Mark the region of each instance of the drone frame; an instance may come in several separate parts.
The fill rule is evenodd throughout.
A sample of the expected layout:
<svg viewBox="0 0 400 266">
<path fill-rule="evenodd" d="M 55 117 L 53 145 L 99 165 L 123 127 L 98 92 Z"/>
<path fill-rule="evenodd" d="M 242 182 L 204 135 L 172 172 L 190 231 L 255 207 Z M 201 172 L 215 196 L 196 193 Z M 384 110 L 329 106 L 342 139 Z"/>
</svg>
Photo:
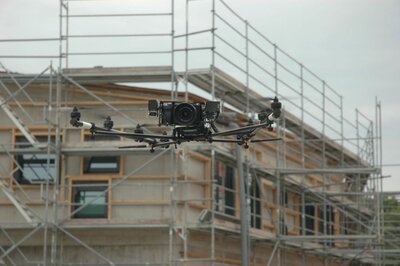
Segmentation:
<svg viewBox="0 0 400 266">
<path fill-rule="evenodd" d="M 74 107 L 71 116 L 70 124 L 75 127 L 89 129 L 92 135 L 109 135 L 130 138 L 137 142 L 146 144 L 118 147 L 122 149 L 133 148 L 143 148 L 150 147 L 150 152 L 155 152 L 154 148 L 159 147 L 167 148 L 171 145 L 177 146 L 185 142 L 198 141 L 207 142 L 211 143 L 216 142 L 235 143 L 239 145 L 243 145 L 245 149 L 249 148 L 248 143 L 265 142 L 281 140 L 281 138 L 252 139 L 260 128 L 267 128 L 270 132 L 272 129 L 272 124 L 279 119 L 281 112 L 281 105 L 276 96 L 274 100 L 271 104 L 271 108 L 259 114 L 260 123 L 223 131 L 218 131 L 218 130 L 213 121 L 210 123 L 206 132 L 202 132 L 197 135 L 185 136 L 181 136 L 178 129 L 182 129 L 182 127 L 174 127 L 171 135 L 169 135 L 165 132 L 162 134 L 144 134 L 139 124 L 133 132 L 125 132 L 113 129 L 114 123 L 108 115 L 104 122 L 104 127 L 97 127 L 94 123 L 82 121 L 80 119 L 81 115 L 76 106 Z M 228 136 L 235 136 L 237 139 L 231 139 L 217 138 L 220 137 L 225 137 Z"/>
</svg>

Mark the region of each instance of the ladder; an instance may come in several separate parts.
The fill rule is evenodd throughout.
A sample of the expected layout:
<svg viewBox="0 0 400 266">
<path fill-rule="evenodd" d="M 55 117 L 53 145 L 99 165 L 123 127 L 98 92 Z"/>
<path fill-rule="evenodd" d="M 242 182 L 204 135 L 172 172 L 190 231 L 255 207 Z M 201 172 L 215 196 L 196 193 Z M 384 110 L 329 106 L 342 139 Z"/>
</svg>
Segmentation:
<svg viewBox="0 0 400 266">
<path fill-rule="evenodd" d="M 16 126 L 19 130 L 24 136 L 33 146 L 37 146 L 39 143 L 38 141 L 32 133 L 21 120 L 15 112 L 8 104 L 4 99 L 4 98 L 0 96 L 0 105 L 3 110 L 6 114 Z"/>
<path fill-rule="evenodd" d="M 36 225 L 38 222 L 36 216 L 32 212 L 28 206 L 20 200 L 13 190 L 9 189 L 8 184 L 0 179 L 0 188 L 7 197 L 10 200 L 27 222 Z"/>
</svg>

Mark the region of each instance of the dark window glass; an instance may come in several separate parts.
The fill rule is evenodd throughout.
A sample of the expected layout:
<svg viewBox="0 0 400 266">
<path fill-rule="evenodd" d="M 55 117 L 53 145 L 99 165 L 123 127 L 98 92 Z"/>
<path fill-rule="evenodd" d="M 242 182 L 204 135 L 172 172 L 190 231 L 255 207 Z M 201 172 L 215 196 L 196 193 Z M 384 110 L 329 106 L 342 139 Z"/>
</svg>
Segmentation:
<svg viewBox="0 0 400 266">
<path fill-rule="evenodd" d="M 73 194 L 72 211 L 74 211 L 86 204 L 88 204 L 73 215 L 73 218 L 107 218 L 107 209 L 108 205 L 107 192 L 104 192 L 108 187 L 106 182 L 73 182 Z"/>
<path fill-rule="evenodd" d="M 103 135 L 100 134 L 96 135 L 85 135 L 84 141 L 117 141 L 121 139 L 119 136 L 107 135 Z"/>
<path fill-rule="evenodd" d="M 334 214 L 332 206 L 327 206 L 326 210 L 327 212 L 326 216 L 327 222 L 326 227 L 327 225 L 327 234 L 330 235 L 334 235 Z M 327 243 L 329 246 L 333 246 L 334 242 L 335 241 L 331 241 Z"/>
<path fill-rule="evenodd" d="M 220 161 L 216 161 L 216 165 L 214 174 L 214 178 L 216 179 L 218 184 L 216 188 L 216 195 L 215 195 L 217 203 L 216 208 L 217 211 L 220 211 L 230 215 L 235 215 L 235 176 L 234 171 L 235 171 L 233 167 L 224 163 Z"/>
<path fill-rule="evenodd" d="M 289 203 L 288 192 L 285 191 L 284 194 L 284 204 L 287 209 L 289 206 L 288 207 Z"/>
<path fill-rule="evenodd" d="M 14 176 L 15 181 L 21 184 L 27 184 L 42 183 L 46 181 L 53 181 L 56 175 L 55 162 L 56 154 L 41 153 L 35 154 L 29 153 L 24 154 L 19 154 L 15 156 L 13 178 Z M 30 148 L 33 146 L 22 136 L 17 136 L 15 147 L 18 148 Z M 48 136 L 37 136 L 36 139 L 41 143 L 48 143 Z M 51 142 L 54 143 L 54 137 L 51 137 Z"/>
<path fill-rule="evenodd" d="M 327 232 L 329 235 L 333 235 L 334 233 L 334 214 L 332 206 L 327 206 L 327 224 Z"/>
<path fill-rule="evenodd" d="M 250 189 L 251 199 L 251 226 L 260 229 L 261 227 L 261 210 L 260 193 L 260 189 L 258 184 L 259 183 L 254 180 L 253 179 L 252 185 Z"/>
<path fill-rule="evenodd" d="M 320 206 L 318 209 L 318 231 L 320 234 L 324 234 L 324 210 L 323 206 Z"/>
<path fill-rule="evenodd" d="M 120 155 L 115 156 L 85 156 L 83 166 L 83 173 L 120 173 Z M 106 141 L 119 140 L 119 137 L 103 135 L 96 135 L 94 139 L 89 136 L 85 136 L 85 141 Z"/>
<path fill-rule="evenodd" d="M 234 171 L 233 167 L 229 166 L 226 166 L 225 185 L 225 203 L 226 207 L 225 209 L 225 213 L 231 215 L 235 215 L 235 209 L 234 211 L 235 205 L 235 188 Z"/>
<path fill-rule="evenodd" d="M 83 172 L 86 173 L 119 173 L 119 164 L 120 156 L 88 156 L 84 157 L 84 165 Z"/>
<path fill-rule="evenodd" d="M 309 203 L 305 206 L 305 230 L 306 235 L 314 235 L 314 223 L 315 207 Z"/>
</svg>

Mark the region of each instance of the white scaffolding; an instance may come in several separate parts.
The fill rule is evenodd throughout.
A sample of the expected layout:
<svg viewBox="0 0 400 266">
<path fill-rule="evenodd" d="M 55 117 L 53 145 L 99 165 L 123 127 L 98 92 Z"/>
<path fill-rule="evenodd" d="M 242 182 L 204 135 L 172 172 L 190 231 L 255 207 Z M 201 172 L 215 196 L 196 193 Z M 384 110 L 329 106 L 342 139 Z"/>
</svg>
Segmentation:
<svg viewBox="0 0 400 266">
<path fill-rule="evenodd" d="M 33 54 L 29 55 L 0 54 L 0 61 L 58 59 L 57 68 L 51 64 L 38 74 L 18 74 L 2 66 L 5 71 L 0 72 L 1 106 L 14 126 L 28 142 L 21 146 L 2 142 L 0 153 L 10 159 L 15 166 L 13 170 L 1 165 L 0 188 L 26 221 L 22 224 L 0 224 L 2 237 L 9 245 L 0 246 L 0 263 L 16 265 L 14 253 L 20 256 L 27 264 L 44 265 L 70 265 L 62 258 L 65 238 L 71 239 L 99 258 L 104 265 L 123 265 L 113 261 L 77 236 L 72 229 L 87 229 L 90 225 L 70 225 L 68 220 L 96 199 L 82 205 L 65 215 L 66 206 L 61 200 L 66 190 L 65 171 L 55 171 L 51 177 L 50 160 L 54 156 L 55 169 L 62 169 L 62 157 L 70 154 L 129 153 L 112 147 L 68 147 L 62 140 L 68 121 L 63 110 L 69 110 L 68 93 L 74 89 L 114 113 L 133 128 L 138 121 L 108 101 L 107 95 L 92 91 L 92 86 L 115 83 L 144 83 L 161 85 L 170 89 L 168 99 L 188 101 L 193 92 L 201 91 L 205 98 L 220 100 L 226 107 L 236 110 L 243 117 L 263 109 L 269 102 L 264 98 L 275 94 L 282 99 L 285 110 L 275 134 L 285 140 L 274 146 L 273 164 L 259 165 L 248 153 L 232 152 L 213 144 L 183 146 L 179 153 L 171 147 L 156 154 L 142 165 L 115 181 L 104 191 L 103 195 L 128 182 L 129 178 L 151 163 L 168 154 L 171 162 L 168 174 L 168 220 L 155 224 L 116 224 L 101 225 L 108 229 L 127 228 L 162 229 L 168 239 L 168 261 L 163 260 L 145 265 L 184 265 L 191 262 L 228 265 L 216 254 L 225 247 L 219 247 L 215 236 L 223 233 L 236 240 L 241 235 L 238 227 L 226 228 L 218 219 L 228 220 L 234 224 L 241 223 L 238 219 L 221 212 L 216 193 L 221 186 L 214 178 L 217 160 L 235 161 L 243 174 L 240 181 L 244 188 L 250 225 L 246 232 L 248 239 L 241 248 L 255 252 L 258 246 L 269 245 L 272 251 L 265 256 L 264 265 L 291 265 L 286 257 L 293 250 L 301 253 L 303 265 L 307 265 L 305 254 L 312 254 L 323 258 L 322 266 L 336 259 L 342 265 L 354 263 L 380 265 L 395 264 L 398 259 L 400 241 L 396 236 L 396 214 L 387 215 L 388 201 L 400 193 L 382 193 L 382 142 L 380 102 L 376 102 L 376 115 L 373 121 L 357 110 L 355 122 L 351 122 L 343 107 L 343 98 L 321 78 L 271 41 L 226 4 L 223 0 L 195 1 L 168 1 L 167 10 L 141 13 L 80 13 L 79 5 L 101 4 L 105 1 L 61 0 L 59 8 L 59 36 L 55 38 L 15 39 L 0 39 L 0 46 L 19 42 L 58 43 L 58 55 Z M 45 209 L 38 214 L 31 206 L 35 201 L 14 177 L 15 172 L 24 170 L 15 158 L 22 154 L 45 154 L 47 158 L 47 176 L 40 179 L 40 199 Z M 191 180 L 187 169 L 182 177 L 173 166 L 188 156 L 193 149 L 212 159 L 209 168 L 210 182 L 203 181 L 210 191 L 208 198 L 191 198 L 188 192 L 190 185 L 199 181 Z M 148 32 L 102 33 L 84 34 L 74 23 L 75 19 L 101 20 L 106 19 L 117 20 L 123 18 L 151 18 L 153 22 Z M 92 41 L 112 43 L 114 39 L 144 42 L 137 49 L 101 50 L 77 50 L 74 41 L 80 40 L 78 47 L 91 47 Z M 42 236 L 43 257 L 41 261 L 31 261 L 20 248 L 23 243 L 39 232 Z M 190 232 L 199 232 L 208 234 L 207 256 L 198 256 L 190 251 Z M 260 236 L 252 230 L 259 219 L 262 227 L 266 220 L 256 209 L 263 205 L 270 213 L 273 233 Z M 208 207 L 202 210 L 199 223 L 188 220 L 190 203 L 206 201 Z M 117 65 L 121 57 L 137 58 L 141 56 L 160 56 L 151 59 L 149 65 Z M 40 99 L 30 92 L 30 88 L 44 83 L 48 90 L 47 99 Z M 249 190 L 256 187 L 270 186 L 275 190 L 273 198 Z M 42 120 L 32 117 L 26 107 L 28 102 L 31 106 L 44 108 Z M 46 142 L 39 141 L 31 131 L 36 126 L 48 132 Z M 106 66 L 88 67 L 88 58 L 104 58 Z M 200 29 L 191 24 L 201 15 L 208 26 Z M 24 236 L 14 240 L 9 232 L 17 228 L 24 230 Z M 240 265 L 258 265 L 256 259 L 250 262 L 248 253 Z M 312 219 L 317 232 L 308 233 L 307 224 Z M 198 5 L 204 6 L 208 14 L 196 13 Z M 182 200 L 177 192 L 183 185 L 185 193 Z M 288 222 L 292 219 L 300 219 L 288 230 Z M 181 242 L 184 253 L 178 256 L 177 246 Z M 334 212 L 340 217 L 339 226 L 335 225 Z M 313 179 L 312 185 L 305 181 L 310 175 Z M 181 207 L 184 219 L 177 219 Z M 144 261 L 131 265 L 144 265 Z M 184 16 L 176 11 L 184 10 Z"/>
</svg>

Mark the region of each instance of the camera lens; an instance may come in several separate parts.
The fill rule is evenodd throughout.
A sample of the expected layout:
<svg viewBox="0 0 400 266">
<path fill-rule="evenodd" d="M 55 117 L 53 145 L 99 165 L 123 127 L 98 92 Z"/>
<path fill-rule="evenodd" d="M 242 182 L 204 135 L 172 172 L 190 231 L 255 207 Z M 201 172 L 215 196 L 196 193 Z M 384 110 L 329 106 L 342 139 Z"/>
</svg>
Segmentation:
<svg viewBox="0 0 400 266">
<path fill-rule="evenodd" d="M 180 103 L 182 104 L 177 105 L 174 113 L 175 123 L 179 125 L 188 125 L 193 124 L 196 120 L 197 116 L 197 112 L 196 108 L 192 105 L 187 103 Z"/>
</svg>

